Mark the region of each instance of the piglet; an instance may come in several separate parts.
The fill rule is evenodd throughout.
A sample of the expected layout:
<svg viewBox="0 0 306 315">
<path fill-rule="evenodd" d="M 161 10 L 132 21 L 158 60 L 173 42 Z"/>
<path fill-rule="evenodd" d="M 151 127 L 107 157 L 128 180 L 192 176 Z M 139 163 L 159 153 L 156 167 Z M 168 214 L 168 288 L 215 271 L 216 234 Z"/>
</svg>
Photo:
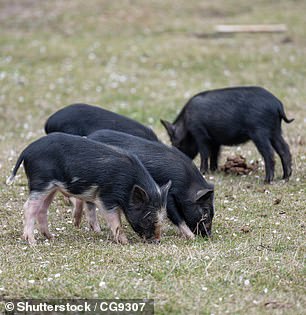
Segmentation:
<svg viewBox="0 0 306 315">
<path fill-rule="evenodd" d="M 202 173 L 208 172 L 208 158 L 210 158 L 210 170 L 215 171 L 218 166 L 218 159 L 221 145 L 226 145 L 230 146 L 240 144 L 252 140 L 263 157 L 265 162 L 265 182 L 270 183 L 274 177 L 274 163 L 273 150 L 275 150 L 280 157 L 283 169 L 283 178 L 288 179 L 291 175 L 292 171 L 291 166 L 291 156 L 288 145 L 282 136 L 281 123 L 283 119 L 287 124 L 294 120 L 287 118 L 282 104 L 276 97 L 266 90 L 260 87 L 233 87 L 229 88 L 208 91 L 200 93 L 194 96 L 189 100 L 175 120 L 173 124 L 165 120 L 161 120 L 169 135 L 172 144 L 187 155 L 193 160 L 199 152 L 201 159 L 201 164 L 200 168 Z"/>
<path fill-rule="evenodd" d="M 214 186 L 206 181 L 193 162 L 185 155 L 174 147 L 170 147 L 160 142 L 155 142 L 112 130 L 99 130 L 88 136 L 89 139 L 124 149 L 137 156 L 149 172 L 155 181 L 160 185 L 169 181 L 173 182 L 168 196 L 167 207 L 167 213 L 168 217 L 178 228 L 181 233 L 187 238 L 193 239 L 195 235 L 210 236 L 212 232 L 212 223 L 214 215 Z"/>
<path fill-rule="evenodd" d="M 153 130 L 132 119 L 116 113 L 107 110 L 100 107 L 79 103 L 81 104 L 73 104 L 59 110 L 49 117 L 45 124 L 45 132 L 48 134 L 52 132 L 62 132 L 77 135 L 86 136 L 97 130 L 104 129 L 108 129 L 120 131 L 147 139 L 151 141 L 159 141 Z"/>
<path fill-rule="evenodd" d="M 35 222 L 37 219 L 41 233 L 48 238 L 52 237 L 48 228 L 47 211 L 57 191 L 61 192 L 66 196 L 76 198 L 79 207 L 82 207 L 82 202 L 87 204 L 88 216 L 91 222 L 95 222 L 95 206 L 101 211 L 113 234 L 115 241 L 124 244 L 128 242 L 127 238 L 122 230 L 120 215 L 122 211 L 135 232 L 143 239 L 149 241 L 159 241 L 160 237 L 161 220 L 166 209 L 167 195 L 172 182 L 165 183 L 164 187 L 159 187 L 137 157 L 122 150 L 98 143 L 81 137 L 59 133 L 53 133 L 39 139 L 31 144 L 23 151 L 18 159 L 11 176 L 7 180 L 8 184 L 12 182 L 22 162 L 27 176 L 29 189 L 29 196 L 24 206 L 24 237 L 31 245 L 36 243 L 33 232 Z"/>
</svg>

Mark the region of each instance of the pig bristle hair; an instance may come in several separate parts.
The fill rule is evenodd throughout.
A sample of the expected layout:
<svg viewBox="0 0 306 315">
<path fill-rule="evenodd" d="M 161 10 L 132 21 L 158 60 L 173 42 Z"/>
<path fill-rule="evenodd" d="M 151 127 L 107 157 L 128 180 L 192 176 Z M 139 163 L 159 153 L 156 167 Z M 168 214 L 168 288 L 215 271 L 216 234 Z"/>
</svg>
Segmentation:
<svg viewBox="0 0 306 315">
<path fill-rule="evenodd" d="M 164 221 L 166 217 L 166 209 L 162 208 L 161 207 L 160 211 L 157 212 L 157 214 L 158 222 L 160 223 Z"/>
<path fill-rule="evenodd" d="M 6 181 L 6 185 L 11 185 L 13 182 L 15 178 L 15 177 L 13 174 L 9 176 Z"/>
</svg>

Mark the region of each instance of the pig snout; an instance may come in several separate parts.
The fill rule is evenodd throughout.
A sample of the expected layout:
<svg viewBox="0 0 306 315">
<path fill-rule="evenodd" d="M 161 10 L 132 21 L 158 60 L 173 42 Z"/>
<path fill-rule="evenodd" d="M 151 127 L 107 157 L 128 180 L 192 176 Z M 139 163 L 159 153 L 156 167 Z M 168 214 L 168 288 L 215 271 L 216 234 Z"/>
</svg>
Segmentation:
<svg viewBox="0 0 306 315">
<path fill-rule="evenodd" d="M 209 237 L 212 237 L 212 223 L 207 223 L 209 224 L 205 224 L 206 231 L 206 235 Z"/>
<path fill-rule="evenodd" d="M 195 234 L 200 235 L 204 237 L 207 236 L 207 237 L 211 237 L 212 235 L 212 221 L 207 221 L 207 219 L 203 219 L 198 222 L 194 232 Z"/>
<path fill-rule="evenodd" d="M 151 244 L 159 245 L 161 243 L 160 239 L 153 239 L 146 241 Z"/>
<path fill-rule="evenodd" d="M 161 240 L 161 225 L 157 224 L 156 223 L 154 234 L 152 237 L 148 237 L 144 236 L 144 238 L 143 236 L 144 242 L 152 244 L 160 244 Z"/>
<path fill-rule="evenodd" d="M 161 236 L 161 225 L 157 224 L 155 227 L 155 234 L 154 232 L 155 236 L 154 234 L 155 240 L 156 240 L 160 242 Z"/>
</svg>

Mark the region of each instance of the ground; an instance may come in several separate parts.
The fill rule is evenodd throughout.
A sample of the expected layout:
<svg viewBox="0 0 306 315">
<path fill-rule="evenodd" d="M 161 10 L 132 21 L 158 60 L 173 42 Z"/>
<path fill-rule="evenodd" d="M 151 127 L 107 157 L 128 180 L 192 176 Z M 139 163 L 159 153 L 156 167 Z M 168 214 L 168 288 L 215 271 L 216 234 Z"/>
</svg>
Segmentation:
<svg viewBox="0 0 306 315">
<path fill-rule="evenodd" d="M 0 5 L 0 140 L 0 228 L 0 298 L 154 298 L 156 314 L 304 314 L 306 304 L 304 259 L 305 255 L 306 161 L 305 139 L 306 135 L 306 49 L 305 22 L 306 2 L 301 0 L 255 1 L 172 1 L 168 0 L 146 1 L 80 1 L 1 0 Z M 88 229 L 85 221 L 79 230 L 71 223 L 71 210 L 59 195 L 49 210 L 50 228 L 56 239 L 48 243 L 37 233 L 38 245 L 32 249 L 21 239 L 22 225 L 22 207 L 27 197 L 27 182 L 22 167 L 13 186 L 6 186 L 5 181 L 22 149 L 31 142 L 44 134 L 43 125 L 48 116 L 61 107 L 76 102 L 96 104 L 136 119 L 152 127 L 163 141 L 168 142 L 166 133 L 159 122 L 160 118 L 172 121 L 190 96 L 204 90 L 237 85 L 259 85 L 265 87 L 283 101 L 288 118 L 296 118 L 292 124 L 283 124 L 284 136 L 290 146 L 293 158 L 293 174 L 288 183 L 281 180 L 281 164 L 276 156 L 276 178 L 272 185 L 263 185 L 264 173 L 262 159 L 252 144 L 223 149 L 220 165 L 224 163 L 227 156 L 242 154 L 248 161 L 259 160 L 259 170 L 247 176 L 208 174 L 205 179 L 215 184 L 215 214 L 212 239 L 183 240 L 169 221 L 165 225 L 161 246 L 144 244 L 125 223 L 125 228 L 132 243 L 126 247 L 112 243 L 107 227 L 101 218 L 102 233 L 98 235 Z M 273 33 L 222 35 L 213 33 L 216 24 L 246 24 L 285 23 L 288 29 L 287 33 Z"/>
</svg>

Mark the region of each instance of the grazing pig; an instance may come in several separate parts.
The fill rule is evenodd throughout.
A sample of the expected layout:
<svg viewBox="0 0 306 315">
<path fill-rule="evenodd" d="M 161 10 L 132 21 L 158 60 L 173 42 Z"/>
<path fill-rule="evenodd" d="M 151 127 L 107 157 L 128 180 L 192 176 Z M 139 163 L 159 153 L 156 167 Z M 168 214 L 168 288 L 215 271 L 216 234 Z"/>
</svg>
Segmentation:
<svg viewBox="0 0 306 315">
<path fill-rule="evenodd" d="M 274 174 L 274 164 L 273 149 L 277 152 L 281 159 L 283 170 L 283 178 L 288 179 L 292 173 L 291 166 L 291 156 L 288 145 L 282 137 L 281 124 L 282 118 L 287 124 L 294 120 L 286 117 L 282 103 L 268 91 L 260 87 L 235 87 L 208 91 L 196 95 L 189 100 L 173 123 L 161 120 L 167 131 L 170 137 L 172 144 L 187 155 L 192 159 L 199 153 L 201 157 L 201 172 L 205 173 L 208 169 L 208 158 L 210 158 L 210 171 L 216 171 L 218 164 L 218 158 L 221 145 L 237 145 L 252 140 L 263 157 L 265 162 L 265 182 L 269 183 L 273 180 Z"/>
<path fill-rule="evenodd" d="M 88 211 L 92 211 L 92 205 L 97 206 L 104 216 L 113 234 L 116 241 L 124 244 L 128 241 L 122 229 L 120 215 L 122 211 L 136 233 L 147 241 L 160 240 L 160 220 L 166 207 L 167 195 L 171 182 L 160 188 L 137 157 L 122 150 L 80 137 L 61 133 L 54 133 L 39 139 L 28 146 L 21 154 L 7 183 L 11 183 L 23 161 L 27 177 L 30 194 L 24 206 L 24 237 L 31 244 L 35 244 L 33 231 L 35 222 L 37 218 L 40 230 L 47 238 L 52 237 L 48 229 L 47 216 L 47 210 L 57 191 L 61 191 L 64 195 L 74 197 L 81 201 L 78 206 L 82 206 L 82 201 L 88 203 Z M 95 214 L 95 208 L 91 216 L 92 222 L 96 221 Z"/>
<path fill-rule="evenodd" d="M 214 193 L 213 185 L 207 183 L 193 162 L 176 148 L 171 148 L 159 142 L 148 141 L 144 139 L 119 132 L 108 130 L 100 130 L 88 136 L 89 139 L 97 141 L 122 148 L 137 156 L 152 176 L 155 181 L 160 185 L 165 183 L 171 180 L 172 184 L 171 189 L 168 195 L 167 208 L 167 213 L 169 218 L 187 238 L 194 238 L 194 233 L 204 236 L 211 234 L 212 222 L 214 214 L 214 207 L 213 203 Z"/>
<path fill-rule="evenodd" d="M 85 104 L 72 104 L 58 111 L 49 117 L 45 125 L 45 132 L 48 134 L 54 132 L 62 132 L 76 135 L 85 136 L 97 130 L 104 129 L 108 129 L 120 131 L 147 139 L 153 141 L 158 141 L 158 139 L 154 132 L 149 128 L 134 120 L 110 111 L 103 109 L 99 107 Z"/>
</svg>

